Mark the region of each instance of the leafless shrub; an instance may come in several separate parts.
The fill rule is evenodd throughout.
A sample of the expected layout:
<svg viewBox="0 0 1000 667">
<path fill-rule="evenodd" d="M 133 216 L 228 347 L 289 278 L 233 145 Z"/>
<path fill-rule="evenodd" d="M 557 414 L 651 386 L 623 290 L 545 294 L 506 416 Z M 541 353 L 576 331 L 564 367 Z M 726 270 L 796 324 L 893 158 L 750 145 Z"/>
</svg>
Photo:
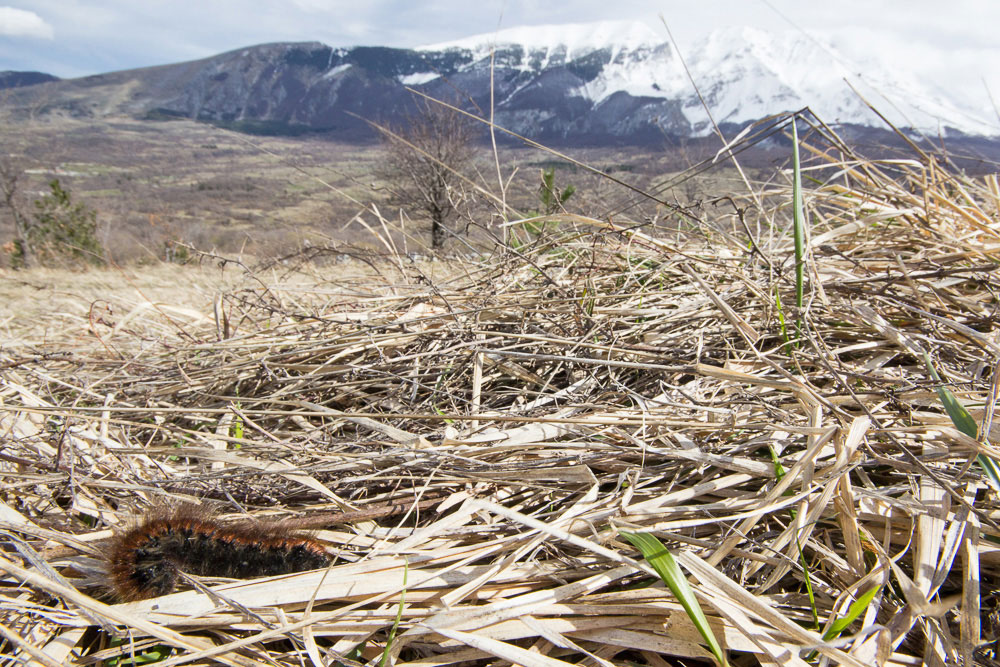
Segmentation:
<svg viewBox="0 0 1000 667">
<path fill-rule="evenodd" d="M 475 153 L 476 128 L 469 119 L 436 102 L 422 99 L 416 102 L 416 109 L 399 128 L 378 127 L 379 131 L 387 150 L 385 161 L 378 169 L 378 176 L 386 182 L 392 204 L 425 214 L 431 223 L 432 248 L 440 249 L 449 235 L 447 223 L 469 205 L 469 196 L 459 175 L 471 162 Z"/>
</svg>

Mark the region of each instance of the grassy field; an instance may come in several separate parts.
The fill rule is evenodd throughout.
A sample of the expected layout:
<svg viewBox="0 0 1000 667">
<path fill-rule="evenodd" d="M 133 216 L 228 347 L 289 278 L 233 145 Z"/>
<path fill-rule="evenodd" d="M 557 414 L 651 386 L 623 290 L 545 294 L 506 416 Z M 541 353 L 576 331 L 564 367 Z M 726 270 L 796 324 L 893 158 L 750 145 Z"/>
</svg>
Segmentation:
<svg viewBox="0 0 1000 667">
<path fill-rule="evenodd" d="M 352 196 L 370 200 L 367 182 L 374 159 L 362 148 L 331 143 L 253 138 L 186 121 L 154 123 L 127 120 L 79 122 L 65 118 L 9 125 L 3 141 L 7 152 L 24 155 L 32 177 L 25 190 L 40 189 L 49 178 L 60 178 L 80 200 L 99 211 L 101 240 L 118 263 L 163 259 L 165 242 L 185 242 L 206 250 L 283 252 L 312 235 L 334 234 L 362 208 L 351 201 Z"/>
<path fill-rule="evenodd" d="M 111 258 L 120 265 L 166 259 L 168 245 L 181 242 L 205 251 L 249 254 L 260 258 L 280 256 L 302 249 L 303 243 L 384 249 L 367 226 L 379 223 L 368 208 L 375 203 L 383 216 L 398 226 L 401 218 L 411 217 L 405 233 L 392 231 L 399 244 L 408 241 L 419 253 L 428 242 L 427 224 L 411 206 L 397 211 L 386 203 L 386 186 L 375 174 L 385 151 L 381 145 L 349 145 L 315 137 L 291 138 L 248 136 L 189 121 L 78 120 L 48 116 L 45 120 L 6 123 L 0 134 L 5 154 L 19 155 L 28 174 L 22 188 L 26 196 L 46 190 L 46 181 L 56 177 L 82 202 L 98 211 L 99 235 Z M 527 210 L 536 205 L 542 168 L 556 167 L 558 186 L 576 185 L 573 210 L 599 217 L 635 202 L 652 216 L 656 209 L 616 185 L 541 151 L 501 147 L 502 172 L 509 203 Z M 646 153 L 631 148 L 574 150 L 581 161 L 637 184 L 646 188 L 685 169 L 705 151 Z M 695 176 L 670 193 L 684 203 L 738 187 L 733 168 L 720 165 L 708 173 Z M 499 191 L 493 152 L 483 144 L 468 177 L 489 192 Z M 495 228 L 493 209 L 486 201 L 472 205 L 477 225 Z M 0 209 L 0 240 L 13 238 L 12 224 L 6 211 Z M 462 230 L 468 221 L 458 220 L 453 225 Z M 474 239 L 483 239 L 481 230 L 472 234 Z"/>
<path fill-rule="evenodd" d="M 999 335 L 1000 190 L 995 176 L 971 178 L 928 156 L 882 163 L 861 159 L 829 137 L 805 162 L 804 301 L 797 307 L 791 171 L 775 170 L 741 188 L 721 174 L 720 202 L 686 210 L 648 204 L 648 217 L 622 209 L 636 194 L 593 183 L 580 201 L 608 215 L 556 214 L 538 236 L 511 222 L 519 242 L 427 261 L 392 252 L 390 215 L 368 240 L 384 250 L 337 263 L 198 254 L 192 266 L 156 264 L 78 273 L 48 269 L 3 273 L 0 344 L 0 517 L 4 533 L 0 660 L 47 665 L 459 665 L 687 665 L 715 663 L 711 635 L 730 665 L 843 665 L 994 664 L 1000 623 L 1000 518 L 996 472 Z M 183 505 L 208 507 L 215 520 L 281 521 L 281 531 L 307 530 L 334 558 L 330 568 L 251 580 L 184 575 L 175 593 L 125 602 L 108 589 L 106 543 L 145 514 Z M 684 572 L 694 598 L 664 582 L 669 556 L 635 549 L 632 534 L 655 536 Z M 207 175 L 242 147 L 192 149 L 191 164 L 209 164 L 183 183 L 216 183 Z M 289 173 L 289 193 L 309 182 Z M 314 199 L 289 195 L 290 210 Z"/>
</svg>

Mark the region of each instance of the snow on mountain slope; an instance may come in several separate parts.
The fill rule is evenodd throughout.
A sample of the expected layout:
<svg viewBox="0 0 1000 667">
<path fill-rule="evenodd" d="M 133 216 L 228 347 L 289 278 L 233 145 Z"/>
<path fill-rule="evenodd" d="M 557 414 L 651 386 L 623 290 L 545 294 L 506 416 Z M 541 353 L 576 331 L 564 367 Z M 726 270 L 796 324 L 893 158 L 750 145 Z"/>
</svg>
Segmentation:
<svg viewBox="0 0 1000 667">
<path fill-rule="evenodd" d="M 849 87 L 848 80 L 897 126 L 918 128 L 936 133 L 945 126 L 971 134 L 1000 135 L 1000 124 L 978 103 L 924 81 L 919 73 L 888 64 L 868 55 L 861 62 L 850 59 L 827 37 L 814 37 L 798 31 L 767 31 L 751 28 L 727 28 L 711 33 L 684 53 L 686 62 L 716 122 L 739 124 L 807 106 L 826 122 L 882 126 L 882 122 Z M 597 105 L 620 90 L 636 97 L 681 100 L 683 112 L 697 135 L 711 132 L 710 121 L 666 36 L 642 23 L 624 21 L 521 27 L 418 48 L 423 51 L 461 50 L 471 53 L 473 64 L 489 58 L 492 47 L 504 52 L 503 66 L 539 74 L 546 69 L 597 57 L 601 58 L 600 72 L 573 93 Z"/>
<path fill-rule="evenodd" d="M 530 54 L 547 54 L 539 65 L 546 67 L 568 62 L 605 48 L 610 49 L 612 61 L 624 53 L 659 47 L 664 41 L 664 37 L 642 22 L 630 21 L 600 21 L 602 22 L 527 26 L 506 29 L 491 33 L 477 35 L 453 41 L 418 47 L 419 51 L 441 51 L 456 49 L 471 51 L 477 60 L 489 56 L 492 47 L 521 46 Z"/>
<path fill-rule="evenodd" d="M 852 74 L 842 63 L 843 59 L 832 58 L 833 45 L 817 43 L 800 32 L 767 32 L 750 28 L 735 28 L 714 32 L 688 57 L 689 69 L 717 123 L 741 123 L 783 111 L 794 110 L 807 106 L 827 122 L 868 124 L 877 119 L 850 90 L 843 81 Z M 684 99 L 685 113 L 699 134 L 710 130 L 709 118 L 686 80 L 684 89 L 671 91 Z"/>
<path fill-rule="evenodd" d="M 688 64 L 717 122 L 743 122 L 776 113 L 808 106 L 825 122 L 883 126 L 882 122 L 850 87 L 853 86 L 898 127 L 913 127 L 934 132 L 946 125 L 970 134 L 999 134 L 1000 126 L 974 109 L 975 105 L 957 95 L 951 96 L 921 78 L 920 73 L 890 66 L 871 55 L 860 61 L 853 60 L 828 39 L 811 37 L 799 31 L 769 32 L 751 28 L 732 28 L 711 33 L 688 57 Z M 705 131 L 708 119 L 700 103 L 688 93 L 684 111 L 696 128 Z"/>
</svg>

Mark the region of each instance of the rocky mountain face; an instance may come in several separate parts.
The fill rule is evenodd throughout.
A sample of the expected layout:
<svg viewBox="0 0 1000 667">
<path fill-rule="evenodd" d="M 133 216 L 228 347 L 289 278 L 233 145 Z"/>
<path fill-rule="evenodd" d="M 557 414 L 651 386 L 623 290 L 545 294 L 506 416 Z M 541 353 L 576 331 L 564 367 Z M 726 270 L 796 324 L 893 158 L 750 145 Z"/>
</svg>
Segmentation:
<svg viewBox="0 0 1000 667">
<path fill-rule="evenodd" d="M 665 141 L 709 134 L 711 122 L 674 49 L 641 23 L 605 23 L 524 28 L 411 50 L 380 47 L 334 48 L 317 42 L 269 44 L 244 48 L 198 61 L 111 73 L 9 91 L 12 102 L 85 116 L 121 113 L 150 118 L 185 117 L 254 132 L 289 134 L 323 131 L 349 140 L 374 136 L 364 119 L 391 125 L 399 123 L 413 108 L 415 96 L 409 88 L 486 116 L 492 100 L 497 124 L 539 141 L 566 144 L 659 144 Z M 724 127 L 739 127 L 769 115 L 808 106 L 830 124 L 875 125 L 881 122 L 843 82 L 848 66 L 830 55 L 829 48 L 799 34 L 774 35 L 757 30 L 741 29 L 712 34 L 686 62 L 715 120 Z M 991 125 L 969 120 L 969 115 L 940 93 L 921 87 L 920 81 L 898 72 L 886 76 L 912 100 L 919 101 L 930 125 L 951 133 L 990 134 Z"/>
<path fill-rule="evenodd" d="M 372 134 L 364 119 L 392 125 L 401 122 L 414 108 L 415 95 L 406 88 L 451 102 L 479 115 L 486 115 L 490 105 L 490 56 L 467 49 L 411 50 L 370 47 L 337 49 L 318 43 L 272 44 L 248 48 L 187 65 L 181 75 L 180 65 L 154 69 L 145 76 L 148 113 L 192 118 L 257 131 L 296 132 L 317 131 L 356 136 Z M 590 50 L 577 58 L 545 58 L 516 44 L 496 49 L 493 60 L 493 94 L 497 124 L 537 140 L 601 143 L 623 141 L 662 140 L 664 133 L 685 136 L 692 132 L 676 101 L 635 95 L 619 90 L 595 103 L 578 92 L 623 54 L 607 49 Z"/>
</svg>

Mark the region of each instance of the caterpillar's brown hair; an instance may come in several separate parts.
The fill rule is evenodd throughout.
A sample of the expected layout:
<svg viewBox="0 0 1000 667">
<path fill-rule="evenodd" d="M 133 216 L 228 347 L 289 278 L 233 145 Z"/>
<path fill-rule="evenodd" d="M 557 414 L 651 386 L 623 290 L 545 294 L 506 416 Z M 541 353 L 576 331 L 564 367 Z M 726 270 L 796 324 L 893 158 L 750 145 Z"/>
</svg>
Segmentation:
<svg viewBox="0 0 1000 667">
<path fill-rule="evenodd" d="M 281 523 L 249 521 L 222 522 L 206 511 L 191 505 L 154 509 L 143 521 L 119 533 L 109 541 L 107 568 L 111 586 L 118 598 L 127 601 L 151 598 L 172 592 L 176 585 L 179 571 L 195 575 L 246 578 L 278 575 L 327 567 L 332 559 L 319 541 L 298 535 Z"/>
</svg>

